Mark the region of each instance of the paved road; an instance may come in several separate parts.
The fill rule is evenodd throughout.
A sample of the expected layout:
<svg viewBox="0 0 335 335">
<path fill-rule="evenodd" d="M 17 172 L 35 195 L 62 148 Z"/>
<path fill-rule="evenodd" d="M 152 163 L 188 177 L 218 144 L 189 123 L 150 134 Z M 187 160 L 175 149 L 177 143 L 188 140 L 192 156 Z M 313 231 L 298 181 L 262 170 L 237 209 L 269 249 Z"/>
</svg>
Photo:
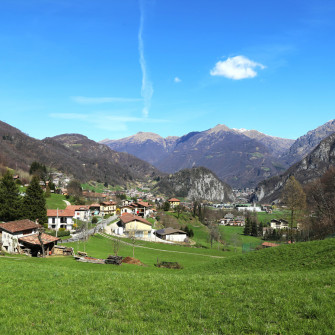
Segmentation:
<svg viewBox="0 0 335 335">
<path fill-rule="evenodd" d="M 89 236 L 99 232 L 99 231 L 103 231 L 104 228 L 111 222 L 117 219 L 117 216 L 112 216 L 105 220 L 106 219 L 103 219 L 93 228 L 87 231 L 82 231 L 76 234 L 73 234 L 70 239 L 64 240 L 61 242 L 76 242 L 76 241 L 85 239 Z"/>
</svg>

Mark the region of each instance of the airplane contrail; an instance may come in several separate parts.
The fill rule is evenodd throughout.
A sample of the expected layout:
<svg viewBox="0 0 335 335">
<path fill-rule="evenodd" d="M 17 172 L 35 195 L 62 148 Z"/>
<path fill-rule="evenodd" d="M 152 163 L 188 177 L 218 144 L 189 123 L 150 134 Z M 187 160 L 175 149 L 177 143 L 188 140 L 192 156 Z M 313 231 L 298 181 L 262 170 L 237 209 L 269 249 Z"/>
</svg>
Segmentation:
<svg viewBox="0 0 335 335">
<path fill-rule="evenodd" d="M 141 95 L 144 101 L 144 106 L 141 114 L 145 117 L 148 117 L 151 104 L 151 100 L 153 95 L 153 87 L 151 82 L 148 77 L 147 69 L 144 54 L 143 31 L 144 22 L 145 16 L 144 4 L 144 0 L 139 0 L 140 8 L 140 24 L 138 34 L 138 42 L 139 56 L 139 60 L 142 72 L 142 80 Z"/>
</svg>

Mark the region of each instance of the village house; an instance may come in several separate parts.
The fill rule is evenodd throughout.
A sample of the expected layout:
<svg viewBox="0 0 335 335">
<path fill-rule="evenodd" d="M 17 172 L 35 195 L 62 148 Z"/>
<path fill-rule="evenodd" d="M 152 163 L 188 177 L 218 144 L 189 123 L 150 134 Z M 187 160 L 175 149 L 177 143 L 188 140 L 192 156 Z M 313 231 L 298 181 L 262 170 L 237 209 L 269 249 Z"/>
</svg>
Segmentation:
<svg viewBox="0 0 335 335">
<path fill-rule="evenodd" d="M 130 204 L 122 206 L 120 212 L 121 210 L 121 215 L 125 213 L 135 214 L 136 207 L 132 204 Z"/>
<path fill-rule="evenodd" d="M 229 213 L 224 216 L 224 217 L 220 222 L 219 224 L 221 225 L 238 226 L 244 226 L 245 224 L 245 217 L 243 216 L 236 216 L 236 217 L 231 213 Z"/>
<path fill-rule="evenodd" d="M 105 201 L 100 204 L 100 213 L 102 216 L 109 215 L 116 215 L 116 207 L 117 203 L 112 201 Z"/>
<path fill-rule="evenodd" d="M 154 232 L 155 235 L 160 238 L 164 240 L 175 242 L 184 242 L 187 238 L 187 233 L 183 231 L 169 227 L 167 228 L 158 230 Z"/>
<path fill-rule="evenodd" d="M 135 208 L 135 214 L 142 217 L 147 217 L 150 213 L 150 206 L 148 202 L 140 201 L 134 204 Z"/>
<path fill-rule="evenodd" d="M 180 200 L 176 198 L 172 198 L 168 200 L 169 204 L 170 204 L 170 208 L 174 208 L 180 205 Z"/>
<path fill-rule="evenodd" d="M 96 216 L 100 214 L 100 204 L 96 203 L 91 204 L 89 207 L 91 217 L 92 216 Z"/>
<path fill-rule="evenodd" d="M 276 220 L 278 219 L 272 219 L 270 223 L 270 227 L 273 229 L 288 229 L 288 222 L 286 220 L 282 219 Z"/>
<path fill-rule="evenodd" d="M 122 206 L 126 206 L 130 205 L 135 201 L 127 199 L 123 199 L 122 202 Z"/>
<path fill-rule="evenodd" d="M 5 251 L 9 253 L 28 253 L 33 256 L 37 256 L 38 254 L 42 252 L 41 244 L 38 237 L 38 230 L 41 226 L 27 219 L 21 220 L 8 222 L 0 224 L 0 231 L 2 246 Z M 40 237 L 44 246 L 45 251 L 49 254 L 53 252 L 53 247 L 58 243 L 59 238 L 46 234 L 42 233 Z"/>
<path fill-rule="evenodd" d="M 152 229 L 152 224 L 146 220 L 142 217 L 127 213 L 125 213 L 120 217 L 120 221 L 118 222 L 118 226 L 123 228 L 123 231 L 119 231 L 119 232 L 129 236 L 132 236 L 140 238 L 147 238 L 151 237 Z"/>
<path fill-rule="evenodd" d="M 48 223 L 48 228 L 51 229 L 58 230 L 61 228 L 63 228 L 70 231 L 73 229 L 73 218 L 75 215 L 75 211 L 72 209 L 48 209 L 47 211 Z"/>
<path fill-rule="evenodd" d="M 74 215 L 73 218 L 76 219 L 83 221 L 88 221 L 90 218 L 90 211 L 89 206 L 79 205 L 70 205 L 65 208 L 68 210 L 72 210 L 74 211 Z"/>
<path fill-rule="evenodd" d="M 232 224 L 233 226 L 234 216 L 232 213 L 227 213 L 224 217 L 220 222 L 221 225 L 230 225 Z"/>
</svg>

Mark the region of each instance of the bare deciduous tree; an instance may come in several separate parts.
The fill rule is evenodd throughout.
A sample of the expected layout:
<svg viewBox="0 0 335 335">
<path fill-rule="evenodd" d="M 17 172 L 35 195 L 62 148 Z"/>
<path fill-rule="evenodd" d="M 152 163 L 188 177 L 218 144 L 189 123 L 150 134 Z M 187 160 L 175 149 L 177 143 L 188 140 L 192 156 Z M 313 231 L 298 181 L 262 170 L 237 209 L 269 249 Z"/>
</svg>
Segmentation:
<svg viewBox="0 0 335 335">
<path fill-rule="evenodd" d="M 296 180 L 294 176 L 291 176 L 286 183 L 282 192 L 282 201 L 288 208 L 290 212 L 289 222 L 290 224 L 290 239 L 292 242 L 293 236 L 293 226 L 302 215 L 302 211 L 306 208 L 306 195 L 300 183 Z"/>
</svg>

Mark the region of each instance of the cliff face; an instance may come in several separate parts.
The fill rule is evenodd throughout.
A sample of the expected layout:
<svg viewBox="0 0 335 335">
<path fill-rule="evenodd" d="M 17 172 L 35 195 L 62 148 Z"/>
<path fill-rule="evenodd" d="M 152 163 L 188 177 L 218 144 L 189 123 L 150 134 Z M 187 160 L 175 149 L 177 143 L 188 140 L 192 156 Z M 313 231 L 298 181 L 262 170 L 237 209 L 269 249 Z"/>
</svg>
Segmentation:
<svg viewBox="0 0 335 335">
<path fill-rule="evenodd" d="M 331 167 L 335 165 L 335 134 L 332 134 L 321 142 L 314 150 L 299 162 L 290 167 L 284 174 L 271 178 L 260 183 L 256 190 L 256 195 L 259 201 L 266 202 L 274 201 L 278 199 L 285 184 L 289 177 L 292 175 L 302 184 L 306 184 L 320 177 Z"/>
<path fill-rule="evenodd" d="M 184 197 L 191 199 L 224 202 L 230 201 L 234 198 L 231 187 L 217 178 L 210 170 L 202 167 L 182 170 L 176 173 L 162 178 L 157 185 L 156 188 L 159 192 L 163 193 L 169 196 Z"/>
</svg>

